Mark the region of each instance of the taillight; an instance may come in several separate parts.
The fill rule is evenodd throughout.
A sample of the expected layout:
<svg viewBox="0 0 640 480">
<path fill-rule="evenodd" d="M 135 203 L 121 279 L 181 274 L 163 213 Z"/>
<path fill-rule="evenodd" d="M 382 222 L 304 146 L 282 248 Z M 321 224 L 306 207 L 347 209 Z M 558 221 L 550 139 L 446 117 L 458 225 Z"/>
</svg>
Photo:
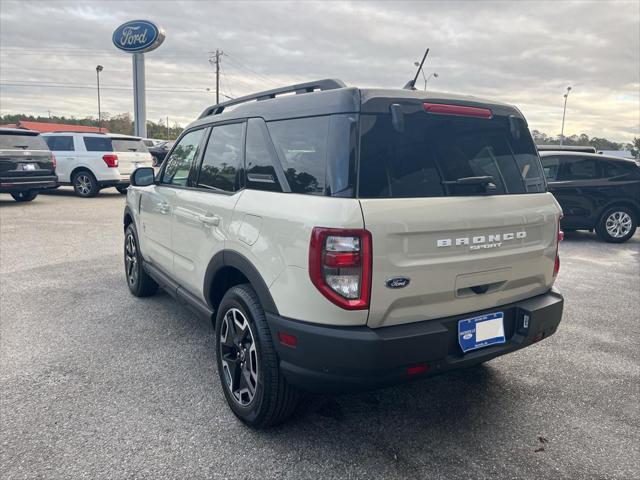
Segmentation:
<svg viewBox="0 0 640 480">
<path fill-rule="evenodd" d="M 108 154 L 104 154 L 102 158 L 109 168 L 113 168 L 118 167 L 118 159 L 117 155 Z"/>
<path fill-rule="evenodd" d="M 52 170 L 55 171 L 55 170 L 57 166 L 57 162 L 55 157 L 56 156 L 52 154 L 51 157 Z"/>
<path fill-rule="evenodd" d="M 429 113 L 459 116 L 464 116 L 491 119 L 492 117 L 492 111 L 489 109 L 476 107 L 446 104 L 424 103 L 424 109 Z"/>
<path fill-rule="evenodd" d="M 556 245 L 556 250 L 554 267 L 553 276 L 554 278 L 558 275 L 560 267 L 559 248 L 559 244 L 564 238 L 564 233 L 561 229 L 560 223 L 561 215 L 558 220 L 557 238 Z"/>
<path fill-rule="evenodd" d="M 316 227 L 312 231 L 309 254 L 309 273 L 312 282 L 325 297 L 335 304 L 345 309 L 352 310 L 368 308 L 369 304 L 371 281 L 372 244 L 370 232 L 363 229 L 336 229 Z"/>
</svg>

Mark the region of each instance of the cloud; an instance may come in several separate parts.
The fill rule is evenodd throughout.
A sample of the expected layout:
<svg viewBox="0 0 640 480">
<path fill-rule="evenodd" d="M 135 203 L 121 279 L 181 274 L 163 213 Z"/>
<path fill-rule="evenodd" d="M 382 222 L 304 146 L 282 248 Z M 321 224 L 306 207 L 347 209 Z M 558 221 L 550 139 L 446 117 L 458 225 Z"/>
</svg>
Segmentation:
<svg viewBox="0 0 640 480">
<path fill-rule="evenodd" d="M 110 42 L 113 28 L 131 18 L 149 18 L 165 28 L 168 38 L 158 50 L 147 54 L 147 115 L 150 120 L 168 117 L 185 125 L 213 102 L 214 72 L 209 62 L 211 50 L 224 49 L 222 93 L 231 96 L 315 78 L 336 77 L 353 86 L 400 87 L 415 73 L 414 63 L 428 45 L 431 49 L 426 71 L 440 74 L 429 82 L 433 89 L 493 98 L 518 105 L 527 117 L 531 128 L 559 134 L 565 86 L 573 86 L 568 104 L 565 134 L 584 133 L 626 142 L 640 133 L 640 13 L 637 2 L 349 2 L 143 2 L 36 2 L 3 0 L 0 9 L 0 111 L 83 116 L 96 114 L 95 65 L 102 64 L 102 106 L 105 111 L 116 113 L 133 110 L 130 55 L 117 51 Z M 27 88 L 8 84 L 32 82 Z"/>
</svg>

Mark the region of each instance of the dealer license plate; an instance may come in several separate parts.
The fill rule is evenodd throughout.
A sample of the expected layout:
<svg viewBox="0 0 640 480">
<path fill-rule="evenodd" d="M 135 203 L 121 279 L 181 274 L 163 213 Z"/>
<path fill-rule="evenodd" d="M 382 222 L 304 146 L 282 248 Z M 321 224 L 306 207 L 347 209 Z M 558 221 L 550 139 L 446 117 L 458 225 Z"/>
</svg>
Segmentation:
<svg viewBox="0 0 640 480">
<path fill-rule="evenodd" d="M 458 321 L 458 339 L 461 349 L 466 352 L 492 345 L 505 343 L 504 322 L 504 312 L 496 312 Z"/>
</svg>

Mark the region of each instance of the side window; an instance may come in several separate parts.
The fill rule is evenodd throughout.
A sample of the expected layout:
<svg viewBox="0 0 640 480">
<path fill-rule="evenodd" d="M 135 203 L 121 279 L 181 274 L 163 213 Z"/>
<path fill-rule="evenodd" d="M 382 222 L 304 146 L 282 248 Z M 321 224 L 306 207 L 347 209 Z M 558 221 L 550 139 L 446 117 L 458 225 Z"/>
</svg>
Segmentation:
<svg viewBox="0 0 640 480">
<path fill-rule="evenodd" d="M 604 170 L 604 177 L 608 178 L 613 177 L 622 176 L 630 173 L 630 169 L 625 167 L 624 165 L 618 162 L 612 161 L 601 161 L 602 166 Z"/>
<path fill-rule="evenodd" d="M 86 150 L 89 151 L 109 152 L 113 151 L 112 140 L 108 137 L 89 137 L 85 136 L 83 139 L 85 146 Z"/>
<path fill-rule="evenodd" d="M 202 139 L 205 129 L 199 129 L 187 133 L 179 142 L 175 147 L 170 156 L 165 162 L 166 164 L 162 177 L 162 183 L 165 184 L 179 185 L 183 186 L 187 184 L 190 169 L 194 159 L 197 156 L 198 148 Z"/>
<path fill-rule="evenodd" d="M 241 188 L 241 177 L 243 150 L 243 135 L 244 123 L 234 123 L 230 124 L 217 126 L 212 129 L 204 155 L 198 178 L 197 186 L 201 187 L 234 192 Z"/>
<path fill-rule="evenodd" d="M 557 180 L 559 171 L 560 164 L 560 160 L 558 157 L 546 156 L 542 156 L 541 159 L 543 167 L 544 173 L 548 181 L 552 182 Z"/>
<path fill-rule="evenodd" d="M 72 136 L 45 136 L 44 138 L 49 147 L 53 151 L 74 151 L 74 145 Z"/>
<path fill-rule="evenodd" d="M 330 116 L 323 116 L 270 122 L 267 125 L 281 162 L 286 178 L 293 193 L 323 195 L 325 191 L 326 159 Z"/>
<path fill-rule="evenodd" d="M 587 180 L 594 179 L 599 177 L 598 172 L 597 163 L 595 159 L 575 157 L 571 157 L 566 161 L 564 161 L 561 173 L 561 180 Z"/>
<path fill-rule="evenodd" d="M 268 145 L 268 140 L 262 127 L 263 120 L 259 119 L 249 119 L 247 123 L 246 152 L 247 188 L 269 191 L 283 192 L 277 176 L 274 165 L 275 160 L 272 155 L 272 150 Z"/>
</svg>

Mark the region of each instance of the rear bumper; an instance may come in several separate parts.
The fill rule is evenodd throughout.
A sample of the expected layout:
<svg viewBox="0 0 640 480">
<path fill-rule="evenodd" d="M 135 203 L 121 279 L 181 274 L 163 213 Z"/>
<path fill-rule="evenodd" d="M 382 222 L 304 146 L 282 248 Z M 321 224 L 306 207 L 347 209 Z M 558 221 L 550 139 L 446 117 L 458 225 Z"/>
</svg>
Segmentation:
<svg viewBox="0 0 640 480">
<path fill-rule="evenodd" d="M 13 177 L 0 178 L 0 193 L 10 193 L 31 190 L 40 190 L 58 187 L 57 176 L 53 175 L 48 176 Z"/>
<path fill-rule="evenodd" d="M 563 297 L 558 291 L 551 290 L 545 294 L 522 301 L 486 310 L 450 317 L 403 325 L 374 329 L 366 327 L 336 327 L 305 323 L 267 313 L 268 323 L 280 361 L 281 370 L 289 382 L 303 389 L 316 392 L 341 392 L 373 389 L 439 374 L 453 369 L 467 367 L 525 347 L 555 333 L 562 317 Z M 464 354 L 458 343 L 457 326 L 459 320 L 497 311 L 503 311 L 506 343 L 487 347 Z M 298 338 L 296 348 L 279 343 L 278 332 L 285 332 Z M 420 373 L 408 375 L 408 367 L 416 367 Z"/>
</svg>

